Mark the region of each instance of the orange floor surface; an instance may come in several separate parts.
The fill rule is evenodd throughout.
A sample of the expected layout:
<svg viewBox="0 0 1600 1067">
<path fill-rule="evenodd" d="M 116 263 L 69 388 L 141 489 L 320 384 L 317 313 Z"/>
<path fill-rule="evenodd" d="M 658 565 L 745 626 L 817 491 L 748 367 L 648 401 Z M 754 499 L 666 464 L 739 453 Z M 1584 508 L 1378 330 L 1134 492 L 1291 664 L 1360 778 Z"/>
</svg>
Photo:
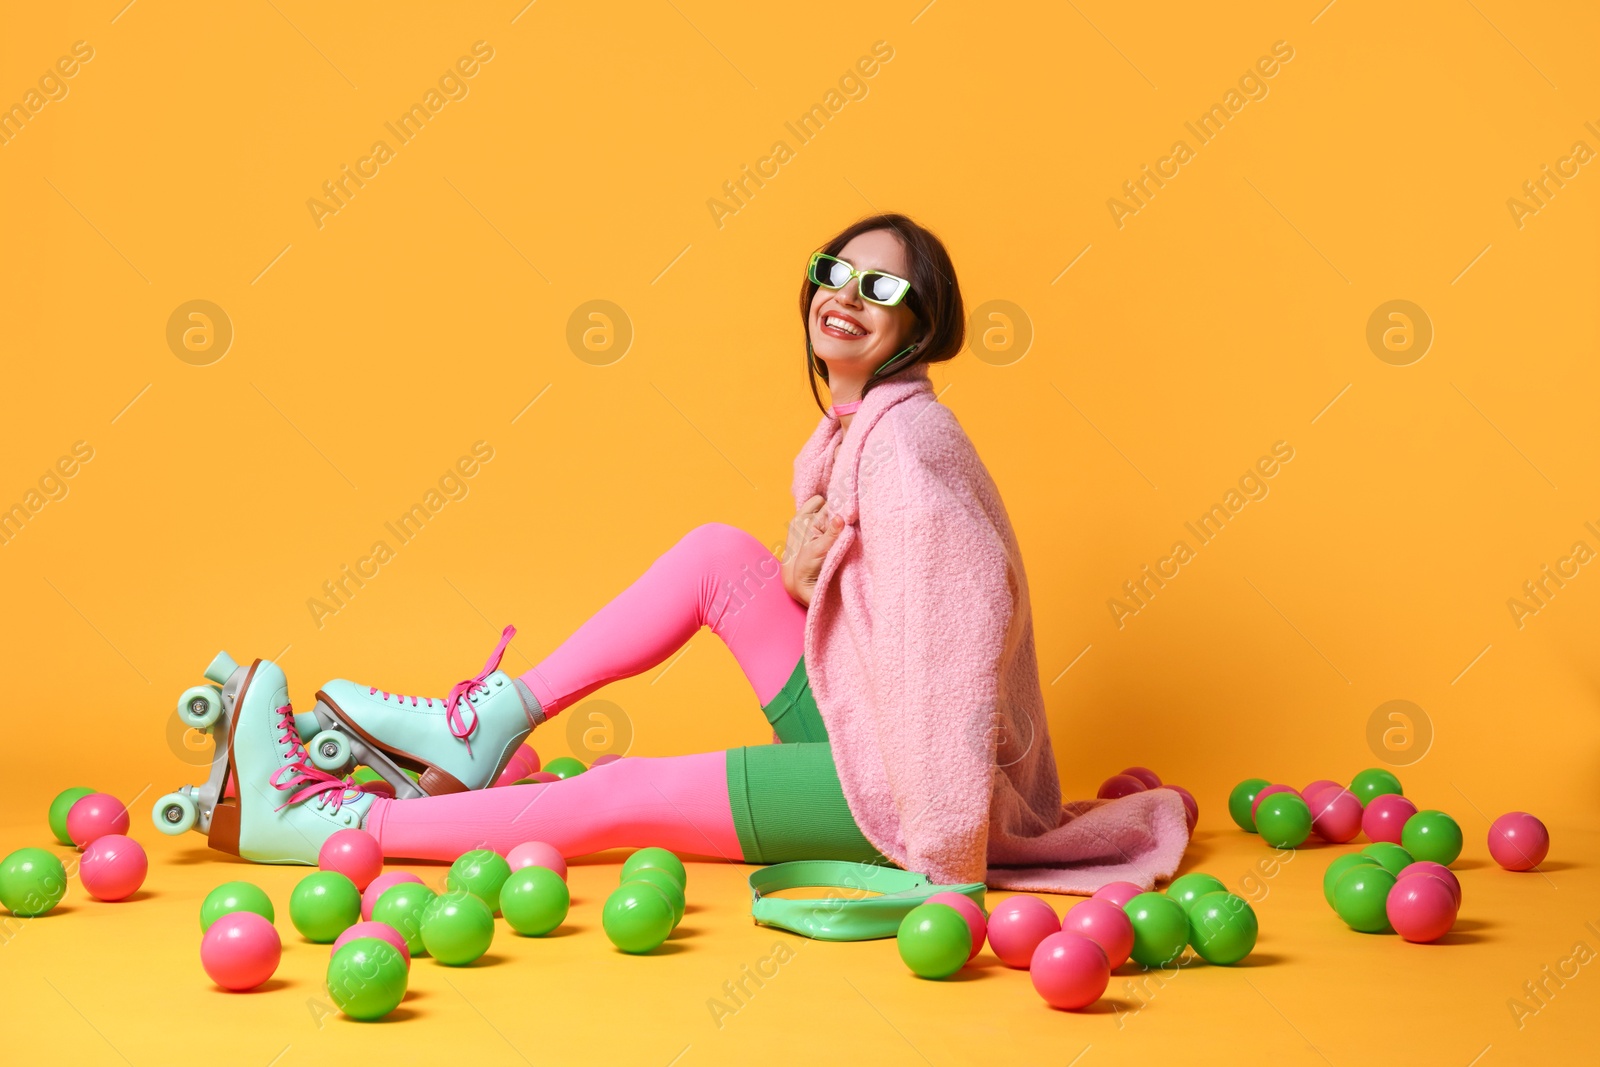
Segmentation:
<svg viewBox="0 0 1600 1067">
<path fill-rule="evenodd" d="M 256 866 L 210 851 L 197 833 L 168 839 L 150 830 L 140 803 L 132 833 L 150 850 L 151 870 L 143 890 L 123 904 L 96 903 L 73 877 L 65 901 L 48 916 L 26 921 L 5 915 L 0 980 L 9 1064 L 375 1064 L 382 1063 L 695 1065 L 708 1063 L 1049 1064 L 1155 1063 L 1479 1064 L 1592 1062 L 1600 997 L 1600 882 L 1594 864 L 1600 833 L 1552 824 L 1553 854 L 1538 872 L 1510 874 L 1489 861 L 1481 827 L 1467 824 L 1468 846 L 1456 864 L 1465 898 L 1455 931 L 1427 946 L 1348 930 L 1324 903 L 1319 883 L 1328 861 L 1361 843 L 1278 852 L 1230 826 L 1215 803 L 1202 818 L 1183 868 L 1211 872 L 1254 903 L 1262 932 L 1255 952 L 1237 967 L 1208 966 L 1190 954 L 1168 972 L 1119 967 L 1103 1000 L 1086 1012 L 1055 1012 L 1038 999 L 1026 973 L 1004 967 L 987 948 L 952 981 L 923 981 L 908 974 L 891 941 L 822 943 L 750 922 L 747 866 L 690 862 L 687 916 L 664 948 L 644 957 L 613 950 L 598 923 L 602 902 L 617 881 L 620 852 L 586 858 L 572 866 L 570 919 L 550 938 L 518 938 L 499 920 L 490 953 L 464 969 L 416 959 L 405 1002 L 383 1023 L 356 1023 L 337 1013 L 322 986 L 329 948 L 302 940 L 287 917 L 288 894 L 306 868 Z M 226 994 L 210 982 L 199 964 L 199 904 L 213 886 L 238 877 L 258 882 L 273 897 L 285 953 L 275 978 L 254 994 Z M 3 851 L 48 842 L 41 803 L 37 817 L 11 809 L 0 829 Z M 438 887 L 442 866 L 400 864 Z M 1083 898 L 1046 897 L 1061 912 Z M 51 846 L 72 871 L 74 849 Z"/>
</svg>

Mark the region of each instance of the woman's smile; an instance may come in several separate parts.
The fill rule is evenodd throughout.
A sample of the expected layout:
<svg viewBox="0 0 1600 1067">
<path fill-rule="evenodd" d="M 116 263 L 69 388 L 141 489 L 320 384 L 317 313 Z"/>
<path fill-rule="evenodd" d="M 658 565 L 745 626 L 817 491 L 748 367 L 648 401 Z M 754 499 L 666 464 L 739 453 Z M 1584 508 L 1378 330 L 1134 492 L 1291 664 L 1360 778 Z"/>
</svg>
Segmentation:
<svg viewBox="0 0 1600 1067">
<path fill-rule="evenodd" d="M 828 336 L 844 340 L 856 340 L 864 338 L 871 332 L 857 320 L 846 314 L 836 311 L 830 311 L 823 314 L 821 322 L 821 331 Z"/>
</svg>

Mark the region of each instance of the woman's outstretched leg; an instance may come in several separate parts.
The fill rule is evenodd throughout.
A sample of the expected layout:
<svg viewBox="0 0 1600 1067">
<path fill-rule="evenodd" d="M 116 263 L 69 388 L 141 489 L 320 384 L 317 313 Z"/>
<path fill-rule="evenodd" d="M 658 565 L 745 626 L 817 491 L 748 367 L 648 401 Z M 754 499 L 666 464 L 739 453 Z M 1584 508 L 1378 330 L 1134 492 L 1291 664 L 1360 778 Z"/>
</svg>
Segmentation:
<svg viewBox="0 0 1600 1067">
<path fill-rule="evenodd" d="M 504 854 L 525 841 L 545 841 L 569 857 L 619 847 L 661 846 L 675 851 L 739 862 L 742 850 L 730 807 L 725 752 L 658 758 L 630 757 L 559 782 L 506 787 L 403 801 L 375 800 L 363 826 L 377 838 L 387 858 L 452 861 L 466 850 L 487 847 Z"/>
<path fill-rule="evenodd" d="M 791 675 L 803 651 L 806 610 L 784 589 L 778 559 L 750 533 L 726 524 L 712 523 L 694 528 L 654 562 L 647 571 L 576 630 L 562 645 L 521 677 L 549 716 L 613 680 L 638 674 L 666 660 L 702 626 L 709 626 L 732 652 L 763 705 L 771 701 Z"/>
<path fill-rule="evenodd" d="M 656 758 L 629 757 L 558 782 L 505 787 L 422 799 L 374 800 L 361 825 L 377 838 L 387 858 L 450 861 L 469 849 L 488 847 L 504 854 L 523 842 L 538 840 L 553 845 L 567 858 L 617 848 L 653 846 L 731 862 L 770 863 L 801 859 L 833 859 L 863 862 L 889 862 L 863 837 L 849 809 L 833 763 L 831 745 L 825 742 L 754 746 L 691 755 Z"/>
</svg>

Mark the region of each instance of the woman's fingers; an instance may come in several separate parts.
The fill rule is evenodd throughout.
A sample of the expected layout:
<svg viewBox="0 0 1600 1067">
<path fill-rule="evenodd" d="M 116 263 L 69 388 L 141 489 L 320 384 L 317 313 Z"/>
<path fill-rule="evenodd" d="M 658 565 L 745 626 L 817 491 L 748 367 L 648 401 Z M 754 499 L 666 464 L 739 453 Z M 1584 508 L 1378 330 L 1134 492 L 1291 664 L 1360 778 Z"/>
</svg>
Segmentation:
<svg viewBox="0 0 1600 1067">
<path fill-rule="evenodd" d="M 814 495 L 803 504 L 790 524 L 787 538 L 788 550 L 787 554 L 792 556 L 795 550 L 814 535 L 814 517 L 825 504 L 825 498 L 820 495 Z"/>
</svg>

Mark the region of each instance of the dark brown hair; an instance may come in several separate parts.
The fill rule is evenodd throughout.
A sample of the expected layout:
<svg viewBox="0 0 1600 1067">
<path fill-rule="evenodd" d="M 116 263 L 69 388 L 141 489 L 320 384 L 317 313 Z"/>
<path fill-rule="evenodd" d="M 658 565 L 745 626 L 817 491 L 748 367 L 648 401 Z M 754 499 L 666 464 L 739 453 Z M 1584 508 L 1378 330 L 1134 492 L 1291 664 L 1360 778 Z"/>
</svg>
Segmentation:
<svg viewBox="0 0 1600 1067">
<path fill-rule="evenodd" d="M 960 353 L 965 341 L 965 315 L 963 302 L 952 261 L 942 241 L 930 231 L 900 213 L 867 215 L 837 234 L 819 250 L 835 256 L 857 235 L 876 230 L 889 230 L 898 236 L 906 250 L 911 288 L 904 301 L 915 317 L 911 338 L 920 342 L 917 352 L 882 378 L 869 380 L 863 389 L 863 397 L 876 384 L 913 366 L 948 361 Z M 826 412 L 817 384 L 818 377 L 827 382 L 827 366 L 813 357 L 809 335 L 810 306 L 818 286 L 806 276 L 801 290 L 799 307 L 806 340 L 806 361 L 808 382 L 819 409 Z"/>
</svg>

